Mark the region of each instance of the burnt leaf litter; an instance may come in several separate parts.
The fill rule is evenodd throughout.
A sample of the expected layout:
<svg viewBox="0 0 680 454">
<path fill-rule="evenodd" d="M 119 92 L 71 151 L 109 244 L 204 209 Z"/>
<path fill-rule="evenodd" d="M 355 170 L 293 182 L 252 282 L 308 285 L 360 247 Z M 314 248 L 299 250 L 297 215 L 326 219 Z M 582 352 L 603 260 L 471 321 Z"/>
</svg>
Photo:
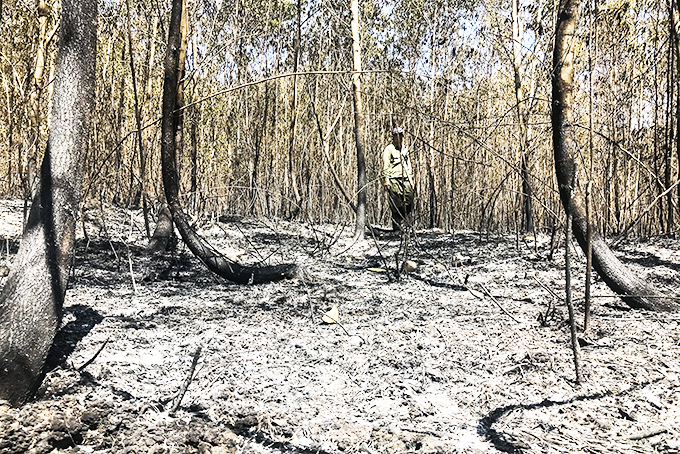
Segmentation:
<svg viewBox="0 0 680 454">
<path fill-rule="evenodd" d="M 406 251 L 404 238 L 374 227 L 363 241 L 352 242 L 353 226 L 225 216 L 204 221 L 197 227 L 224 255 L 245 264 L 297 263 L 305 270 L 302 278 L 257 286 L 234 285 L 211 274 L 179 241 L 174 251 L 152 257 L 146 255 L 142 212 L 111 207 L 86 211 L 81 227 L 63 321 L 47 364 L 47 375 L 34 401 L 18 409 L 0 405 L 0 453 L 484 453 L 507 452 L 546 453 L 679 453 L 680 445 L 680 314 L 661 314 L 629 309 L 596 277 L 591 330 L 579 336 L 586 382 L 575 384 L 564 295 L 564 244 L 550 254 L 550 234 L 526 237 L 462 231 L 419 230 L 410 233 Z M 614 252 L 628 265 L 673 295 L 680 280 L 680 241 L 673 238 L 624 241 Z M 4 201 L 0 209 L 0 266 L 10 266 L 20 238 L 22 204 Z M 582 321 L 584 260 L 581 252 L 573 248 L 573 292 Z M 338 323 L 324 323 L 321 317 L 336 306 Z M 400 272 L 404 259 L 417 266 L 410 272 Z"/>
</svg>

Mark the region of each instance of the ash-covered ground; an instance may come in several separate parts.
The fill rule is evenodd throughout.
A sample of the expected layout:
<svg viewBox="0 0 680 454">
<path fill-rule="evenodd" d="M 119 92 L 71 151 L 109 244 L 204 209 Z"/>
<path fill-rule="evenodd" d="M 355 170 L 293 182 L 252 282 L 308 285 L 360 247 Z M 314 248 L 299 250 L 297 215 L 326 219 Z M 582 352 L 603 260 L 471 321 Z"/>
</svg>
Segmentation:
<svg viewBox="0 0 680 454">
<path fill-rule="evenodd" d="M 361 242 L 352 242 L 353 227 L 228 217 L 202 222 L 200 232 L 227 256 L 248 264 L 298 263 L 305 271 L 303 278 L 263 285 L 235 285 L 213 275 L 180 243 L 173 253 L 148 257 L 141 212 L 110 208 L 87 211 L 81 228 L 62 327 L 49 360 L 47 375 L 35 401 L 17 410 L 0 404 L 0 453 L 401 453 L 492 453 L 502 451 L 540 453 L 680 453 L 680 314 L 662 314 L 628 309 L 599 279 L 595 279 L 591 330 L 579 335 L 585 383 L 576 384 L 564 293 L 564 257 L 563 244 L 551 254 L 550 235 L 526 238 L 505 235 L 419 230 L 411 235 L 405 257 L 418 265 L 414 272 L 397 274 L 397 254 L 404 253 L 403 237 L 376 230 Z M 680 281 L 680 240 L 657 238 L 626 242 L 614 252 L 626 263 L 673 296 Z M 22 203 L 2 202 L 0 209 L 0 265 L 11 265 L 20 237 Z M 572 248 L 573 288 L 579 326 L 583 318 L 584 254 Z M 336 305 L 340 323 L 324 324 L 320 317 Z"/>
</svg>

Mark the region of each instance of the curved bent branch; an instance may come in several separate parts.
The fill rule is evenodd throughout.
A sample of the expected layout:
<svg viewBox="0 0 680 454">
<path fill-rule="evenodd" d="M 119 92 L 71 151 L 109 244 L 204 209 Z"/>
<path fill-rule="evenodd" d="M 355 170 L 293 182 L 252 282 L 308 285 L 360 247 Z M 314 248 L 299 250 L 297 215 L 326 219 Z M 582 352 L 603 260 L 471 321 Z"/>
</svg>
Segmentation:
<svg viewBox="0 0 680 454">
<path fill-rule="evenodd" d="M 556 28 L 555 46 L 553 56 L 553 81 L 552 119 L 555 166 L 561 200 L 566 212 L 571 213 L 573 217 L 573 231 L 581 248 L 586 251 L 587 220 L 583 195 L 578 185 L 571 187 L 576 169 L 575 159 L 578 149 L 575 137 L 573 121 L 574 89 L 574 49 L 576 45 L 575 31 L 578 18 L 578 0 L 561 0 Z M 602 237 L 597 232 L 595 226 L 591 224 L 593 235 L 592 239 L 593 265 L 595 269 L 609 287 L 622 297 L 623 301 L 631 307 L 659 311 L 680 311 L 680 304 L 672 301 L 629 269 L 615 256 Z"/>
<path fill-rule="evenodd" d="M 296 264 L 285 264 L 274 266 L 257 267 L 243 266 L 224 257 L 217 251 L 193 229 L 181 205 L 179 194 L 178 174 L 176 166 L 176 157 L 175 130 L 178 124 L 177 117 L 180 113 L 176 111 L 177 91 L 179 79 L 177 69 L 180 45 L 180 23 L 182 11 L 182 0 L 173 0 L 167 51 L 164 66 L 164 89 L 163 93 L 161 153 L 163 181 L 166 198 L 176 226 L 186 245 L 212 272 L 231 281 L 241 284 L 256 284 L 276 281 L 299 276 L 300 270 Z"/>
</svg>

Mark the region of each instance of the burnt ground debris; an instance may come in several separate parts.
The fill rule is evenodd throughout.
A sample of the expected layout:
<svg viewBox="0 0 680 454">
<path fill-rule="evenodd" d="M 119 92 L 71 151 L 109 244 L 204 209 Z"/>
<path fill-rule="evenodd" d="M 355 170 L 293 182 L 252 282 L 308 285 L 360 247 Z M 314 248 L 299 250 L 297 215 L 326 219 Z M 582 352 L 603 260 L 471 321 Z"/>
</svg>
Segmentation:
<svg viewBox="0 0 680 454">
<path fill-rule="evenodd" d="M 295 262 L 306 268 L 305 278 L 257 286 L 238 286 L 212 275 L 180 244 L 175 252 L 153 258 L 144 254 L 143 221 L 140 212 L 111 208 L 86 213 L 87 238 L 80 237 L 62 325 L 35 401 L 18 409 L 0 405 L 0 453 L 96 452 L 109 453 L 345 453 L 449 452 L 453 453 L 544 452 L 680 453 L 680 314 L 658 314 L 629 309 L 596 278 L 592 329 L 580 338 L 587 382 L 579 386 L 574 381 L 565 307 L 559 299 L 564 293 L 563 253 L 548 261 L 550 242 L 548 235 L 519 241 L 514 235 L 480 235 L 475 232 L 418 231 L 407 256 L 419 265 L 414 273 L 390 274 L 401 237 L 382 233 L 353 244 L 350 229 L 330 224 L 315 225 L 227 216 L 201 226 L 202 233 L 227 255 L 247 264 Z M 628 264 L 671 293 L 679 286 L 680 241 L 670 237 L 626 242 L 616 251 Z M 3 202 L 0 211 L 0 245 L 20 237 L 21 203 Z M 194 375 L 175 415 L 167 412 L 186 378 L 197 347 L 202 351 Z M 573 291 L 582 303 L 583 257 L 577 255 Z M 336 304 L 341 324 L 322 325 L 320 316 Z M 0 265 L 10 264 L 16 249 L 3 250 Z"/>
</svg>

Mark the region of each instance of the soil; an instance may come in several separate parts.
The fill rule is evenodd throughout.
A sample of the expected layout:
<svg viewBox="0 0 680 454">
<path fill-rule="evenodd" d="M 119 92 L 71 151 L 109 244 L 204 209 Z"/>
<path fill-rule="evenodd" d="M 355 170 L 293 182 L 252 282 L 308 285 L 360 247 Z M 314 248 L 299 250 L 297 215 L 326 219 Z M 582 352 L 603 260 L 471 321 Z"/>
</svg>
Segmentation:
<svg viewBox="0 0 680 454">
<path fill-rule="evenodd" d="M 19 409 L 0 405 L 0 453 L 403 453 L 493 453 L 497 451 L 543 453 L 680 453 L 680 314 L 662 314 L 629 309 L 595 278 L 591 328 L 578 336 L 584 382 L 576 383 L 565 300 L 564 248 L 551 251 L 551 235 L 532 237 L 429 230 L 412 231 L 406 255 L 418 268 L 397 276 L 395 254 L 404 250 L 403 237 L 374 228 L 364 241 L 352 242 L 353 226 L 228 217 L 201 221 L 200 232 L 226 255 L 246 264 L 295 262 L 306 270 L 303 278 L 256 286 L 231 284 L 211 274 L 180 242 L 172 253 L 148 257 L 141 211 L 112 208 L 85 211 L 61 328 L 48 362 L 46 376 L 35 400 Z M 669 237 L 622 242 L 615 252 L 625 263 L 672 295 L 680 282 L 680 241 Z M 10 265 L 20 238 L 22 203 L 2 202 L 0 209 L 1 266 Z M 573 292 L 579 326 L 583 318 L 583 254 L 572 246 Z M 321 316 L 336 305 L 339 323 L 322 323 Z"/>
</svg>

